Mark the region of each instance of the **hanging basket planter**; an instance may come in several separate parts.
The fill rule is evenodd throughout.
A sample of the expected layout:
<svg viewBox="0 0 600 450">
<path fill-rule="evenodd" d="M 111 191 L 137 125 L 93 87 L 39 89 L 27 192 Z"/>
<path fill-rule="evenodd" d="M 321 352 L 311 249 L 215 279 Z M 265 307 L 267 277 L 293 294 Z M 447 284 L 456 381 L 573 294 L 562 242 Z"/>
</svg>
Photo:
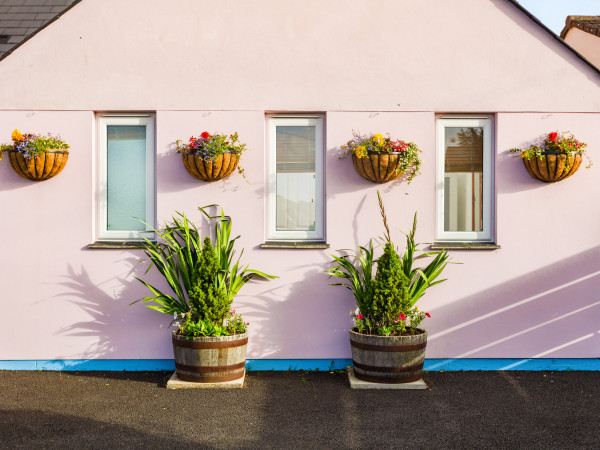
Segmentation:
<svg viewBox="0 0 600 450">
<path fill-rule="evenodd" d="M 586 150 L 587 144 L 576 139 L 573 134 L 554 132 L 550 132 L 537 139 L 535 143 L 524 149 L 512 148 L 508 151 L 518 153 L 523 160 L 525 166 L 528 172 L 532 177 L 547 183 L 560 181 L 571 176 L 578 170 L 582 163 L 582 158 L 584 153 L 589 162 L 586 168 L 591 167 L 592 162 L 587 155 Z"/>
<path fill-rule="evenodd" d="M 560 181 L 574 174 L 580 168 L 582 161 L 582 153 L 572 153 L 548 151 L 541 153 L 542 157 L 532 157 L 529 159 L 524 158 L 523 161 L 527 170 L 531 176 L 545 182 L 555 182 Z"/>
<path fill-rule="evenodd" d="M 7 155 L 11 166 L 18 175 L 24 178 L 35 181 L 43 181 L 53 177 L 62 171 L 67 162 L 69 153 L 68 151 L 69 145 L 59 137 L 54 137 L 50 134 L 45 135 L 29 133 L 22 134 L 17 128 L 11 134 L 12 144 L 0 144 L 0 161 L 4 151 Z"/>
<path fill-rule="evenodd" d="M 6 150 L 11 166 L 17 174 L 24 178 L 35 181 L 43 181 L 52 178 L 63 170 L 67 162 L 69 153 L 65 148 L 61 150 L 47 150 L 38 155 L 27 158 L 20 152 L 13 150 Z"/>
<path fill-rule="evenodd" d="M 199 154 L 190 152 L 182 153 L 183 163 L 188 173 L 197 179 L 210 182 L 219 180 L 228 177 L 237 167 L 240 157 L 240 152 L 225 152 L 215 157 L 213 161 L 204 161 Z"/>
<path fill-rule="evenodd" d="M 403 173 L 400 169 L 400 165 L 401 161 L 399 152 L 388 153 L 384 154 L 375 152 L 369 152 L 366 157 L 359 158 L 354 154 L 352 154 L 353 165 L 360 176 L 370 181 L 377 183 L 385 183 L 399 178 Z"/>
<path fill-rule="evenodd" d="M 421 161 L 419 155 L 421 151 L 415 143 L 395 140 L 390 137 L 383 137 L 380 133 L 363 135 L 353 131 L 353 138 L 340 147 L 344 152 L 342 157 L 349 153 L 351 153 L 354 167 L 360 176 L 374 183 L 384 183 L 395 180 L 404 175 L 404 180 L 410 183 L 414 177 L 420 173 Z"/>
<path fill-rule="evenodd" d="M 219 180 L 227 177 L 237 168 L 239 173 L 244 175 L 244 171 L 239 165 L 242 152 L 246 149 L 245 144 L 238 143 L 238 132 L 229 135 L 223 134 L 211 134 L 205 131 L 196 137 L 192 136 L 186 144 L 179 140 L 176 141 L 176 151 L 182 154 L 183 162 L 186 169 L 194 178 L 201 180 L 210 182 Z"/>
</svg>

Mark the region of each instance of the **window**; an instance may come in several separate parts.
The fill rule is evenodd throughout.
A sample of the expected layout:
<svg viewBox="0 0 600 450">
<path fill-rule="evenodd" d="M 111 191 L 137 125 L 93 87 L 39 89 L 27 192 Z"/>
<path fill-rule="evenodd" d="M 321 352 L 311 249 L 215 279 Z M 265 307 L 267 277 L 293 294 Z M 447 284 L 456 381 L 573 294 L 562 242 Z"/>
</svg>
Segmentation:
<svg viewBox="0 0 600 450">
<path fill-rule="evenodd" d="M 323 118 L 319 116 L 269 116 L 267 137 L 269 150 L 268 161 L 269 166 L 268 201 L 268 223 L 267 240 L 324 241 L 323 186 Z"/>
<path fill-rule="evenodd" d="M 154 226 L 154 160 L 155 156 L 154 118 L 148 115 L 130 116 L 102 115 L 98 120 L 98 153 L 99 157 L 98 190 L 98 239 L 103 240 L 141 240 L 146 237 L 151 239 L 154 235 L 144 223 Z"/>
<path fill-rule="evenodd" d="M 492 161 L 493 157 L 492 144 L 492 119 L 488 117 L 442 117 L 437 120 L 437 140 L 438 156 L 437 179 L 438 193 L 437 202 L 438 214 L 437 239 L 444 241 L 493 241 L 493 236 L 493 198 L 492 194 L 493 180 Z"/>
</svg>

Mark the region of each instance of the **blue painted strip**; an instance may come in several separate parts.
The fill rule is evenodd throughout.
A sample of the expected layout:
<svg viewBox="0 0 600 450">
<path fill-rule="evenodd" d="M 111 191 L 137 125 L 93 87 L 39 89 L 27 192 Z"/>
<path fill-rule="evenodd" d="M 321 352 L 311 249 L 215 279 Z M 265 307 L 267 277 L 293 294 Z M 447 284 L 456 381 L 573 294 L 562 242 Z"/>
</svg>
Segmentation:
<svg viewBox="0 0 600 450">
<path fill-rule="evenodd" d="M 425 371 L 488 371 L 511 370 L 547 371 L 583 370 L 588 371 L 600 371 L 600 358 L 560 359 L 544 358 L 546 359 L 426 359 L 424 367 Z M 95 359 L 93 360 L 8 360 L 0 361 L 0 370 L 40 370 L 63 371 L 173 371 L 175 368 L 173 359 L 140 360 L 120 359 Z M 246 365 L 248 371 L 266 371 L 311 370 L 323 371 L 343 369 L 353 364 L 351 359 L 248 359 Z"/>
</svg>

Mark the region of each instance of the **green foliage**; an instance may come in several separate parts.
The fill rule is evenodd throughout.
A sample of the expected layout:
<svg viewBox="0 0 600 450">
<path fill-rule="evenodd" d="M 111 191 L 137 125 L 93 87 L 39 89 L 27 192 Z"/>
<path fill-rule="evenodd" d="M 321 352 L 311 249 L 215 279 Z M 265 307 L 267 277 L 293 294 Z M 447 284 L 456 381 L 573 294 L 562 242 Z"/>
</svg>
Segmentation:
<svg viewBox="0 0 600 450">
<path fill-rule="evenodd" d="M 360 253 L 356 252 L 352 255 L 331 255 L 336 265 L 326 271 L 330 276 L 344 279 L 346 282 L 331 284 L 343 286 L 351 290 L 355 297 L 359 312 L 353 315 L 356 331 L 367 334 L 398 335 L 415 333 L 417 328 L 425 317 L 430 317 L 429 313 L 419 311 L 416 304 L 428 288 L 444 281 L 437 279 L 448 263 L 448 255 L 447 250 L 427 252 L 420 251 L 414 238 L 417 224 L 417 214 L 415 213 L 412 230 L 406 235 L 406 249 L 400 258 L 392 242 L 382 201 L 378 191 L 380 210 L 386 231 L 383 256 L 374 262 L 372 240 L 368 249 L 359 246 Z M 417 260 L 434 257 L 426 267 L 414 267 Z M 378 264 L 374 279 L 372 267 L 375 262 Z"/>
<path fill-rule="evenodd" d="M 247 331 L 248 324 L 243 321 L 242 317 L 233 310 L 224 323 L 214 322 L 208 319 L 192 320 L 192 313 L 185 314 L 182 322 L 179 326 L 178 334 L 182 335 L 189 339 L 198 337 L 217 336 L 225 336 L 237 334 L 242 334 Z"/>
<path fill-rule="evenodd" d="M 377 270 L 373 286 L 373 297 L 371 302 L 367 305 L 367 309 L 363 313 L 376 328 L 388 326 L 397 321 L 401 313 L 408 311 L 411 301 L 408 286 L 410 282 L 402 270 L 400 258 L 394 248 L 392 242 L 387 242 L 384 248 L 384 252 L 377 262 Z"/>
<path fill-rule="evenodd" d="M 211 323 L 213 332 L 219 332 L 219 327 L 229 327 L 228 330 L 238 330 L 246 327 L 240 316 L 233 313 L 228 316 L 230 306 L 242 286 L 254 276 L 269 278 L 278 278 L 257 270 L 240 267 L 240 257 L 234 259 L 235 252 L 234 245 L 239 236 L 231 238 L 232 221 L 230 217 L 226 216 L 221 208 L 220 215 L 213 217 L 207 214 L 206 209 L 213 204 L 199 209 L 211 220 L 215 222 L 216 237 L 213 245 L 209 237 L 203 239 L 197 227 L 182 213 L 176 213 L 170 224 L 165 224 L 162 231 L 151 228 L 156 234 L 158 238 L 156 242 L 145 239 L 145 244 L 141 246 L 150 263 L 146 273 L 155 267 L 169 286 L 172 293 L 164 292 L 157 287 L 137 277 L 153 294 L 131 303 L 143 302 L 147 307 L 169 315 L 189 318 L 188 328 L 202 328 L 200 322 Z"/>
<path fill-rule="evenodd" d="M 239 291 L 252 277 L 256 276 L 273 279 L 278 277 L 254 269 L 250 269 L 248 265 L 244 267 L 240 267 L 240 259 L 243 253 L 243 249 L 237 259 L 234 258 L 236 252 L 234 248 L 235 242 L 240 236 L 232 237 L 232 221 L 231 217 L 225 215 L 223 209 L 220 207 L 220 214 L 216 216 L 211 216 L 206 210 L 211 207 L 218 207 L 214 204 L 198 208 L 210 221 L 215 222 L 215 245 L 216 259 L 220 268 L 219 275 L 222 279 L 225 285 L 228 296 L 231 302 Z"/>
<path fill-rule="evenodd" d="M 374 261 L 373 241 L 369 241 L 369 248 L 359 246 L 359 252 L 354 252 L 354 254 L 337 256 L 331 255 L 336 265 L 325 272 L 331 276 L 344 279 L 348 282 L 334 283 L 330 284 L 333 286 L 342 286 L 351 290 L 355 298 L 359 310 L 366 310 L 373 296 L 373 281 L 372 272 Z"/>
<path fill-rule="evenodd" d="M 140 301 L 148 307 L 169 315 L 181 315 L 187 313 L 190 309 L 188 298 L 188 293 L 191 289 L 200 269 L 200 258 L 202 251 L 202 237 L 196 226 L 181 212 L 172 217 L 172 224 L 165 224 L 162 231 L 153 229 L 159 239 L 155 242 L 145 239 L 145 245 L 141 247 L 151 263 L 145 273 L 148 273 L 154 266 L 162 276 L 172 290 L 173 295 L 162 291 L 158 288 L 139 278 L 136 278 L 148 288 L 154 295 L 145 297 L 133 303 Z"/>
<path fill-rule="evenodd" d="M 215 251 L 211 243 L 210 238 L 206 237 L 204 241 L 204 246 L 200 255 L 197 274 L 189 294 L 191 318 L 196 321 L 201 320 L 213 323 L 222 323 L 228 314 L 233 298 L 229 298 L 225 285 L 225 281 L 224 277 L 219 276 L 219 267 Z"/>
</svg>

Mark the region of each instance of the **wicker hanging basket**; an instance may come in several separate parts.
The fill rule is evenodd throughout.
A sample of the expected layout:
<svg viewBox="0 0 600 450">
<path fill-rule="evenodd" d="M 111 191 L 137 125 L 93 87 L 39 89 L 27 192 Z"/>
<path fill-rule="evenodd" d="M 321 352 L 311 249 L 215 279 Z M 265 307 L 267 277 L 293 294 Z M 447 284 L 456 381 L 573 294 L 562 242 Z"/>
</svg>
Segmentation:
<svg viewBox="0 0 600 450">
<path fill-rule="evenodd" d="M 9 157 L 9 162 L 16 173 L 22 177 L 35 181 L 43 181 L 53 177 L 62 171 L 67 162 L 69 153 L 66 148 L 61 150 L 45 150 L 42 154 L 26 159 L 22 153 L 15 150 L 7 150 Z"/>
<path fill-rule="evenodd" d="M 533 157 L 528 160 L 524 158 L 523 161 L 527 170 L 531 176 L 545 182 L 555 182 L 560 181 L 574 174 L 580 168 L 582 161 L 582 154 L 578 153 L 554 152 L 542 152 L 543 158 Z"/>
<path fill-rule="evenodd" d="M 200 180 L 212 182 L 228 177 L 236 168 L 240 158 L 240 153 L 234 152 L 226 152 L 216 156 L 214 161 L 204 161 L 198 154 L 190 152 L 182 153 L 183 163 L 187 171 L 195 178 Z"/>
<path fill-rule="evenodd" d="M 357 158 L 355 154 L 351 154 L 354 166 L 359 175 L 368 180 L 377 183 L 385 183 L 399 178 L 403 173 L 398 170 L 401 162 L 399 152 L 389 153 L 368 152 L 368 156 L 361 158 Z"/>
</svg>

